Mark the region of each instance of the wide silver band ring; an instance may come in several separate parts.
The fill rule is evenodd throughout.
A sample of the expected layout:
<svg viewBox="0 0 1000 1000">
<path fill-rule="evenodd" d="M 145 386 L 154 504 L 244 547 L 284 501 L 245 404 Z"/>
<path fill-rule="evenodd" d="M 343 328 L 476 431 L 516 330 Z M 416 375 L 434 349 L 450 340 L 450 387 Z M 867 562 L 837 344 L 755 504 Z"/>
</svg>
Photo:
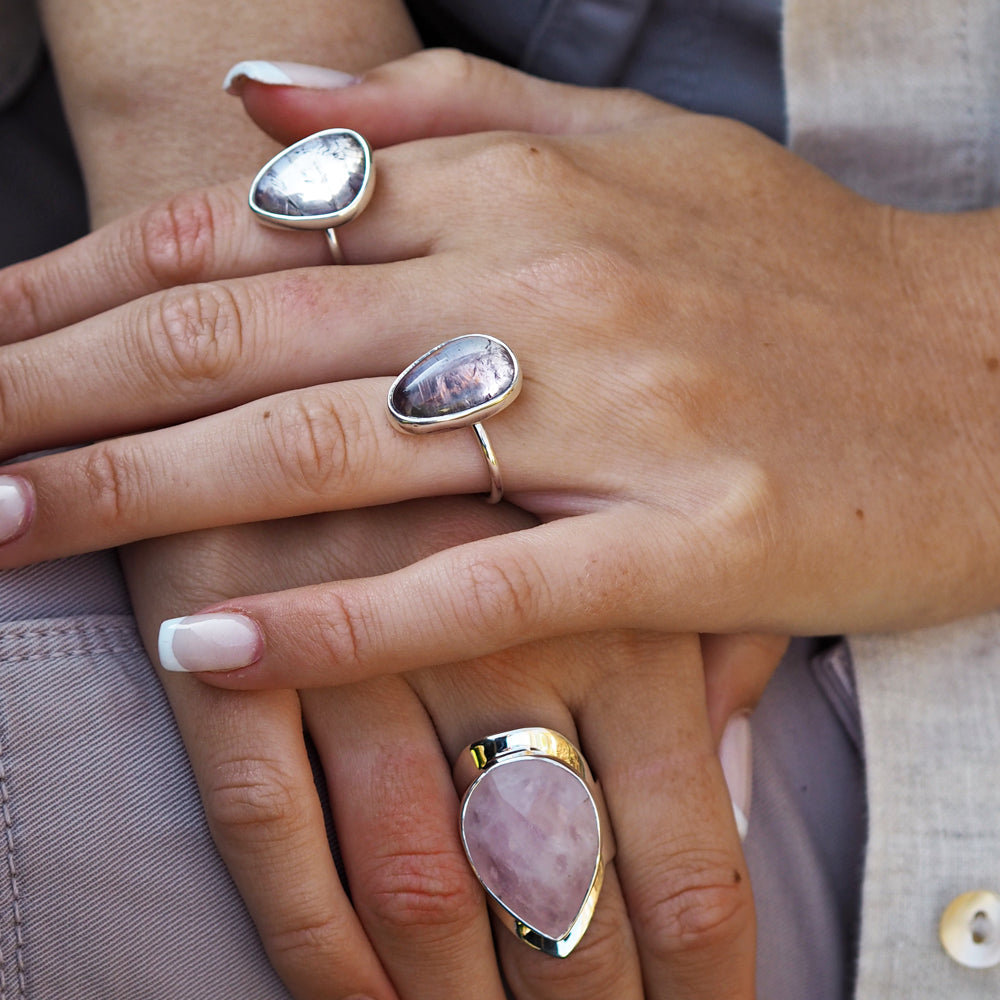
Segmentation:
<svg viewBox="0 0 1000 1000">
<path fill-rule="evenodd" d="M 250 209 L 265 224 L 281 228 L 324 230 L 334 263 L 344 263 L 344 257 L 334 229 L 355 218 L 367 205 L 374 191 L 375 167 L 371 147 L 359 133 L 346 128 L 334 128 L 318 132 L 287 147 L 265 164 L 252 182 L 248 199 Z"/>
<path fill-rule="evenodd" d="M 499 733 L 475 741 L 461 753 L 454 767 L 456 786 L 464 792 L 461 807 L 461 837 L 467 857 L 498 919 L 524 943 L 554 957 L 567 957 L 579 943 L 591 921 L 603 882 L 605 867 L 614 857 L 614 842 L 601 791 L 580 751 L 563 734 L 538 726 Z"/>
<path fill-rule="evenodd" d="M 471 425 L 486 461 L 490 479 L 488 502 L 497 504 L 503 496 L 503 482 L 498 462 L 482 421 L 509 406 L 519 396 L 522 380 L 520 367 L 511 349 L 498 339 L 485 335 L 467 335 L 446 341 L 427 352 L 406 368 L 395 380 L 389 390 L 387 402 L 389 415 L 397 429 L 406 433 L 421 434 Z"/>
</svg>

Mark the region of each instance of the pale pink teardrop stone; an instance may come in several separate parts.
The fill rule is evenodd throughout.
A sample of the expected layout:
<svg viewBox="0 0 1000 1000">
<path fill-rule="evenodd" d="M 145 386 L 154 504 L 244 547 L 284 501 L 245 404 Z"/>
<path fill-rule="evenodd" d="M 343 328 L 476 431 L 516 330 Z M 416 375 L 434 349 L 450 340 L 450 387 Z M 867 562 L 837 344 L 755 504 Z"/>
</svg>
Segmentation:
<svg viewBox="0 0 1000 1000">
<path fill-rule="evenodd" d="M 524 923 L 554 940 L 562 939 L 571 927 L 586 898 L 594 878 L 599 851 L 599 834 L 596 810 L 586 786 L 572 771 L 550 759 L 535 757 L 497 763 L 484 772 L 470 791 L 463 811 L 463 834 L 469 857 L 485 886 Z"/>
</svg>

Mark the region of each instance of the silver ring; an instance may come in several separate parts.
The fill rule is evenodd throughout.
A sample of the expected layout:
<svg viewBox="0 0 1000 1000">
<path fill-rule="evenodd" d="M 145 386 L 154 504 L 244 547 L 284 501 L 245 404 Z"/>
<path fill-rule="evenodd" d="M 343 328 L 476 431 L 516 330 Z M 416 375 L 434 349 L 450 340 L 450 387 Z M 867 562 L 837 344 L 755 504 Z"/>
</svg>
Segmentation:
<svg viewBox="0 0 1000 1000">
<path fill-rule="evenodd" d="M 520 392 L 522 379 L 519 365 L 511 349 L 498 339 L 484 335 L 467 335 L 446 341 L 427 352 L 406 368 L 394 381 L 388 393 L 388 410 L 396 428 L 407 433 L 419 434 L 471 425 L 485 458 L 490 477 L 489 503 L 498 503 L 503 495 L 503 484 L 498 462 L 482 421 L 510 405 Z"/>
<path fill-rule="evenodd" d="M 358 133 L 346 128 L 334 128 L 318 132 L 285 148 L 261 168 L 251 185 L 248 206 L 263 223 L 276 227 L 308 230 L 323 229 L 335 263 L 344 263 L 344 258 L 334 229 L 352 220 L 366 207 L 374 190 L 375 168 L 370 144 Z"/>
<path fill-rule="evenodd" d="M 499 920 L 523 942 L 551 956 L 567 957 L 587 930 L 596 906 L 606 867 L 614 856 L 614 844 L 601 792 L 581 752 L 564 735 L 541 727 L 502 732 L 478 740 L 462 751 L 453 770 L 457 787 L 465 790 L 461 807 L 461 836 L 467 858 Z"/>
</svg>

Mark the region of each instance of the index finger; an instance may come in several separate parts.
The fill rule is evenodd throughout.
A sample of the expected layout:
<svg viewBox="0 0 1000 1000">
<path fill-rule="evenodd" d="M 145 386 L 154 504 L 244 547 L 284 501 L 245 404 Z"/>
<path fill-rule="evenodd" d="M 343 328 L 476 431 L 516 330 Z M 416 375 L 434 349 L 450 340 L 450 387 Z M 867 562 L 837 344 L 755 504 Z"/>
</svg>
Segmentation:
<svg viewBox="0 0 1000 1000">
<path fill-rule="evenodd" d="M 186 193 L 115 221 L 69 245 L 34 259 L 0 270 L 0 344 L 15 343 L 66 327 L 154 292 L 199 281 L 243 277 L 274 269 L 290 269 L 328 263 L 329 253 L 320 234 L 307 234 L 266 229 L 251 219 L 246 202 L 247 180 Z"/>
</svg>

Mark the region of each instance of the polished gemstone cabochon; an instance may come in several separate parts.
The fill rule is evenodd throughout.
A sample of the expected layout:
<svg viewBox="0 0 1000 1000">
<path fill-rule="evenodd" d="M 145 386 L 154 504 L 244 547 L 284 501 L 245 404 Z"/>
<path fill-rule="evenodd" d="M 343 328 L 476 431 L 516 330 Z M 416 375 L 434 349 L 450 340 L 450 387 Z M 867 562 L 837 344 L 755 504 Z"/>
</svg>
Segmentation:
<svg viewBox="0 0 1000 1000">
<path fill-rule="evenodd" d="M 583 781 L 565 766 L 545 757 L 527 757 L 491 765 L 471 786 L 463 808 L 462 831 L 468 856 L 484 886 L 522 922 L 553 940 L 563 939 L 572 928 L 593 886 L 600 852 L 600 835 L 595 804 Z"/>
<path fill-rule="evenodd" d="M 356 135 L 348 131 L 333 130 L 316 134 L 288 148 L 268 164 L 257 178 L 251 192 L 251 203 L 255 208 L 271 215 L 293 219 L 326 217 L 344 210 L 356 199 L 366 177 L 367 153 Z"/>
<path fill-rule="evenodd" d="M 501 342 L 483 335 L 468 335 L 448 341 L 424 355 L 401 375 L 393 387 L 390 404 L 393 411 L 407 418 L 428 419 L 460 414 L 489 403 L 506 393 L 514 384 L 517 373 L 515 360 L 509 349 Z"/>
</svg>

